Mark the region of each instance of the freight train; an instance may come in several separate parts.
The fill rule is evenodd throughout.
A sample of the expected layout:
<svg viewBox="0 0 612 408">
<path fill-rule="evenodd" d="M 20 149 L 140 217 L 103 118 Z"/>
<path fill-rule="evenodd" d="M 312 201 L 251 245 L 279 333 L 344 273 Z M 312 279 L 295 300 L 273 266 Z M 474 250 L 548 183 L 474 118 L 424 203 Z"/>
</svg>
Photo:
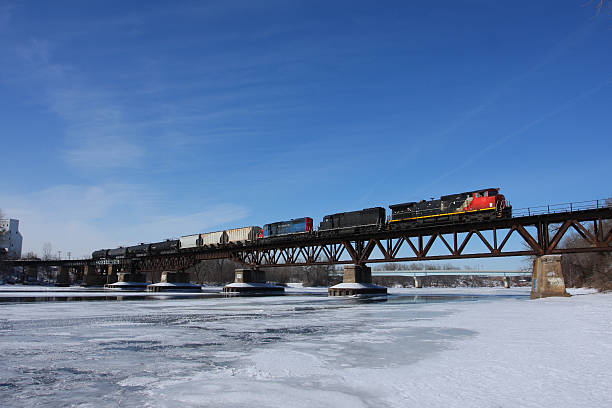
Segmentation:
<svg viewBox="0 0 612 408">
<path fill-rule="evenodd" d="M 330 237 L 390 229 L 403 229 L 425 225 L 455 222 L 469 222 L 500 218 L 511 218 L 513 209 L 496 187 L 455 194 L 446 195 L 436 199 L 390 205 L 391 215 L 387 220 L 385 210 L 382 206 L 357 211 L 338 213 L 324 216 L 316 231 L 313 227 L 313 218 L 306 217 L 267 224 L 262 228 L 254 226 L 182 236 L 177 240 L 169 240 L 148 244 L 143 243 L 133 246 L 99 250 L 92 253 L 93 259 L 139 257 L 153 255 L 173 254 L 180 251 L 203 247 L 211 248 L 223 245 L 241 245 L 261 239 L 271 243 L 276 240 L 299 239 L 309 234 L 318 237 Z"/>
</svg>

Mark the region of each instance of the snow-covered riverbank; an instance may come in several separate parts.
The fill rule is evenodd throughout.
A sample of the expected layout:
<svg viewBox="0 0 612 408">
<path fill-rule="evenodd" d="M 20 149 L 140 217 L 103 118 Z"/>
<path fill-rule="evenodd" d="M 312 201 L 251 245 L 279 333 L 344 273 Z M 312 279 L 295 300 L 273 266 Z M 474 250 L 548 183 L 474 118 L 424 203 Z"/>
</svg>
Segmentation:
<svg viewBox="0 0 612 408">
<path fill-rule="evenodd" d="M 392 289 L 388 301 L 364 301 L 312 295 L 259 298 L 218 298 L 117 302 L 57 302 L 1 304 L 0 331 L 0 400 L 3 406 L 89 406 L 334 407 L 522 407 L 607 406 L 612 399 L 612 373 L 612 294 L 593 294 L 581 289 L 574 297 L 528 300 L 528 288 L 426 288 L 422 289 Z"/>
</svg>

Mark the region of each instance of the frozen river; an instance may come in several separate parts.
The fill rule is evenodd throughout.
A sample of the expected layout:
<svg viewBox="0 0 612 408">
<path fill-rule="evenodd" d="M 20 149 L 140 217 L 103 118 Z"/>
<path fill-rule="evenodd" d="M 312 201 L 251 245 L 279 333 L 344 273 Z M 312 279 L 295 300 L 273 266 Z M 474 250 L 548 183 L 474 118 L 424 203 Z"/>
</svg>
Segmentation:
<svg viewBox="0 0 612 408">
<path fill-rule="evenodd" d="M 183 407 L 429 407 L 604 406 L 612 401 L 610 365 L 612 361 L 612 296 L 596 294 L 530 301 L 526 289 L 393 289 L 387 301 L 328 298 L 324 290 L 278 297 L 224 298 L 214 295 L 176 299 L 69 302 L 6 302 L 7 293 L 0 293 L 0 406 Z"/>
</svg>

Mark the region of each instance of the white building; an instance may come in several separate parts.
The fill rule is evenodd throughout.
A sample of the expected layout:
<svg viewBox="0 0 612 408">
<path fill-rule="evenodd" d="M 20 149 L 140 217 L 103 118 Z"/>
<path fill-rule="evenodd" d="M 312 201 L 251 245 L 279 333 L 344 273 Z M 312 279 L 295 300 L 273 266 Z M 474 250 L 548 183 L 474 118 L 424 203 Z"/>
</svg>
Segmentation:
<svg viewBox="0 0 612 408">
<path fill-rule="evenodd" d="M 9 258 L 20 258 L 22 250 L 22 235 L 18 230 L 19 220 L 13 219 L 0 219 L 0 250 L 5 249 Z"/>
</svg>

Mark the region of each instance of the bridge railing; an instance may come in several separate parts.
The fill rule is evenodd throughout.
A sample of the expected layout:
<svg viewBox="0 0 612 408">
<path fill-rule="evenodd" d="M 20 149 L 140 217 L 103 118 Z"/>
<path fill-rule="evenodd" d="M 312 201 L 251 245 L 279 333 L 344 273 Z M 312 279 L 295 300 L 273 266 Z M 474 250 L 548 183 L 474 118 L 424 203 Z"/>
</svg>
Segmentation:
<svg viewBox="0 0 612 408">
<path fill-rule="evenodd" d="M 603 199 L 557 204 L 513 209 L 512 213 L 513 217 L 517 217 L 538 215 L 559 213 L 563 213 L 586 210 L 603 208 L 612 207 L 612 198 L 606 198 L 608 199 Z"/>
</svg>

